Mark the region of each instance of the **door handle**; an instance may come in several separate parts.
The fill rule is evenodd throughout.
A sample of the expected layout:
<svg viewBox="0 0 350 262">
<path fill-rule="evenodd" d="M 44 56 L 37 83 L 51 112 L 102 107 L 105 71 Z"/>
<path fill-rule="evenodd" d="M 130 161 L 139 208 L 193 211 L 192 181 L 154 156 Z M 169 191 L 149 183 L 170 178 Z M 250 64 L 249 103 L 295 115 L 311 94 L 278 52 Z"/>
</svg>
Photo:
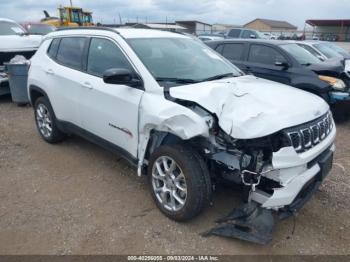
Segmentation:
<svg viewBox="0 0 350 262">
<path fill-rule="evenodd" d="M 54 71 L 52 69 L 48 69 L 47 68 L 46 73 L 50 75 L 54 75 Z"/>
<path fill-rule="evenodd" d="M 84 82 L 82 85 L 82 87 L 86 88 L 90 90 L 94 89 L 93 88 L 92 85 L 88 82 Z"/>
</svg>

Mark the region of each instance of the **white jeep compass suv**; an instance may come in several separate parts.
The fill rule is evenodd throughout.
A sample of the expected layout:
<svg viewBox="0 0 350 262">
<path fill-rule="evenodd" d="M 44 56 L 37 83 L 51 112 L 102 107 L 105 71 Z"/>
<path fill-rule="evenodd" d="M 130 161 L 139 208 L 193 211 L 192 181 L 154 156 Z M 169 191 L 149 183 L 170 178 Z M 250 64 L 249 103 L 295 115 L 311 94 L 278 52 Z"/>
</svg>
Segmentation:
<svg viewBox="0 0 350 262">
<path fill-rule="evenodd" d="M 227 231 L 227 225 L 218 228 L 210 233 L 266 243 L 270 238 L 271 226 L 265 225 L 267 220 L 271 222 L 271 214 L 286 217 L 302 206 L 310 197 L 330 170 L 332 165 L 336 130 L 328 105 L 316 96 L 288 86 L 244 74 L 236 67 L 205 45 L 191 38 L 181 34 L 153 30 L 135 29 L 77 28 L 61 30 L 47 35 L 31 62 L 28 83 L 29 97 L 34 108 L 36 125 L 42 138 L 49 143 L 61 142 L 67 134 L 77 134 L 122 155 L 137 168 L 138 175 L 144 174 L 148 175 L 151 193 L 158 208 L 170 218 L 179 221 L 188 220 L 196 215 L 210 202 L 213 184 L 222 179 L 238 183 L 244 187 L 246 204 L 240 211 L 253 222 L 244 225 L 247 229 L 242 230 L 242 224 Z"/>
</svg>

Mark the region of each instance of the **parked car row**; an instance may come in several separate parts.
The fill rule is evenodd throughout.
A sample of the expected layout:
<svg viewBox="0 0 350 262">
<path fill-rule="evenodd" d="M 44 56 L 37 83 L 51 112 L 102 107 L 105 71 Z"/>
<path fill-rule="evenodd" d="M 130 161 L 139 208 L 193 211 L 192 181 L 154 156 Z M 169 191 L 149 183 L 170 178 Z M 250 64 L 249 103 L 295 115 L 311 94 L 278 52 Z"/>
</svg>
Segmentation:
<svg viewBox="0 0 350 262">
<path fill-rule="evenodd" d="M 238 39 L 236 38 L 245 39 L 256 39 L 289 40 L 305 40 L 305 35 L 302 33 L 288 32 L 280 33 L 264 32 L 260 32 L 256 30 L 244 28 L 232 28 L 225 32 L 216 33 L 208 34 L 202 34 L 198 36 L 202 41 L 216 40 L 227 39 Z"/>
<path fill-rule="evenodd" d="M 157 206 L 166 216 L 177 221 L 186 221 L 197 215 L 209 204 L 214 186 L 219 181 L 231 181 L 241 186 L 246 204 L 234 211 L 206 234 L 233 237 L 264 244 L 271 240 L 275 213 L 280 218 L 286 218 L 302 207 L 323 181 L 332 168 L 336 130 L 330 109 L 326 102 L 337 100 L 335 93 L 346 94 L 346 88 L 335 68 L 318 65 L 320 61 L 297 44 L 262 40 L 222 40 L 210 42 L 206 45 L 186 35 L 160 31 L 141 29 L 78 28 L 57 31 L 46 36 L 37 52 L 31 60 L 28 83 L 28 95 L 35 112 L 35 123 L 42 138 L 52 144 L 63 141 L 67 134 L 77 134 L 119 154 L 135 166 L 138 175 L 148 175 L 150 192 Z"/>
<path fill-rule="evenodd" d="M 295 42 L 260 40 L 224 40 L 207 42 L 208 45 L 226 58 L 246 73 L 299 88 L 317 95 L 321 97 L 328 103 L 332 104 L 341 101 L 349 99 L 350 78 L 343 59 L 320 61 L 319 56 L 314 54 L 308 50 L 309 46 L 308 42 Z"/>
</svg>

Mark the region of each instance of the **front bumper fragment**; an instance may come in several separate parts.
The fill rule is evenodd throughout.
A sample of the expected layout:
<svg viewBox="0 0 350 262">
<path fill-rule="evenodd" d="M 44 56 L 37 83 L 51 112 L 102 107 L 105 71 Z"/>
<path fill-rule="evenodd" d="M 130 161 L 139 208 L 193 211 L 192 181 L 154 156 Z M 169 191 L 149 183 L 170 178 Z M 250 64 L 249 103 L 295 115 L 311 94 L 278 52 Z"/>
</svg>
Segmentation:
<svg viewBox="0 0 350 262">
<path fill-rule="evenodd" d="M 268 244 L 272 239 L 274 229 L 277 221 L 290 217 L 303 207 L 305 203 L 309 201 L 313 194 L 317 191 L 323 180 L 331 170 L 333 159 L 333 151 L 329 149 L 316 158 L 314 161 L 310 163 L 314 168 L 309 169 L 309 176 L 304 179 L 309 181 L 303 184 L 302 188 L 297 195 L 288 206 L 283 207 L 276 212 L 272 209 L 265 208 L 255 201 L 245 204 L 240 207 L 235 209 L 225 217 L 217 221 L 218 225 L 202 235 L 207 236 L 211 236 L 212 235 L 239 239 L 260 244 Z M 298 179 L 292 183 L 301 184 L 302 179 Z M 313 172 L 317 170 L 317 174 L 313 177 Z M 312 178 L 308 179 L 310 175 Z"/>
<path fill-rule="evenodd" d="M 336 147 L 333 145 L 307 164 L 302 167 L 296 168 L 295 169 L 291 168 L 287 170 L 279 169 L 279 176 L 290 176 L 289 173 L 299 171 L 298 174 L 293 177 L 289 177 L 289 179 L 282 184 L 282 187 L 274 189 L 271 195 L 259 189 L 252 193 L 251 198 L 254 201 L 260 204 L 264 208 L 277 210 L 284 207 L 292 204 L 305 187 L 311 181 L 317 180 L 318 181 L 322 181 L 324 178 L 330 171 L 332 166 L 333 160 L 333 154 Z"/>
</svg>

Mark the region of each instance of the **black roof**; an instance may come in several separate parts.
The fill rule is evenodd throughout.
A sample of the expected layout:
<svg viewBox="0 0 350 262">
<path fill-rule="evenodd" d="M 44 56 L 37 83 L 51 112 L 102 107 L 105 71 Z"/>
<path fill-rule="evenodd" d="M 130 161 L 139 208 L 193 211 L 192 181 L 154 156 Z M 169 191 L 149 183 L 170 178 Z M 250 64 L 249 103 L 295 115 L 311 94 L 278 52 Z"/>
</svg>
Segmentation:
<svg viewBox="0 0 350 262">
<path fill-rule="evenodd" d="M 206 41 L 206 43 L 214 43 L 212 44 L 219 43 L 242 43 L 246 42 L 259 43 L 265 43 L 274 45 L 278 45 L 289 44 L 293 42 L 280 40 L 261 39 L 224 39 L 222 40 L 218 40 Z"/>
</svg>

